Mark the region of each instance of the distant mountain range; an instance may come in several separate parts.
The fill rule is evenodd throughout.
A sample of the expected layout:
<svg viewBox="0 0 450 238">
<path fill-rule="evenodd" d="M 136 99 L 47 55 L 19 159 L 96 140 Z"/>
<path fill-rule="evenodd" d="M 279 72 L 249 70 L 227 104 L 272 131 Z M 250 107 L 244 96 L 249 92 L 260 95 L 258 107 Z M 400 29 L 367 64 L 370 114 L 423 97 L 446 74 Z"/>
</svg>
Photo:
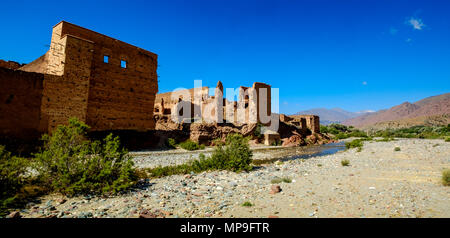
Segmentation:
<svg viewBox="0 0 450 238">
<path fill-rule="evenodd" d="M 348 119 L 341 123 L 345 125 L 350 125 L 361 128 L 373 127 L 377 125 L 384 127 L 388 125 L 397 125 L 397 128 L 403 124 L 409 124 L 413 125 L 424 124 L 432 122 L 443 124 L 448 122 L 448 116 L 436 117 L 437 116 L 450 114 L 450 93 L 429 97 L 414 103 L 406 102 L 388 109 L 375 112 Z"/>
<path fill-rule="evenodd" d="M 328 125 L 328 124 L 337 123 L 341 123 L 352 118 L 372 113 L 375 111 L 366 110 L 368 111 L 353 112 L 347 111 L 340 108 L 334 108 L 330 109 L 324 108 L 316 108 L 308 110 L 302 111 L 301 111 L 295 114 L 296 115 L 319 115 L 321 124 Z"/>
<path fill-rule="evenodd" d="M 414 103 L 406 102 L 388 109 L 381 110 L 376 112 L 370 110 L 357 112 L 351 112 L 338 108 L 327 109 L 325 108 L 316 108 L 299 112 L 294 115 L 306 115 L 310 114 L 319 116 L 321 124 L 327 125 L 333 123 L 338 123 L 350 126 L 367 129 L 373 129 L 396 128 L 418 125 L 446 125 L 450 123 L 450 93 L 429 97 Z"/>
</svg>

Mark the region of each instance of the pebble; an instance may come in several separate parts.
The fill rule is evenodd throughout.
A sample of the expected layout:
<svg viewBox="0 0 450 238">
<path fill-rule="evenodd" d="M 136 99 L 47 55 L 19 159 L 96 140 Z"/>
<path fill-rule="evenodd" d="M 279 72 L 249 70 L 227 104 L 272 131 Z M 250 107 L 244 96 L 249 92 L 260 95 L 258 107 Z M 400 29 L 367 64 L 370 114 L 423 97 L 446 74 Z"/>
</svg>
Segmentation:
<svg viewBox="0 0 450 238">
<path fill-rule="evenodd" d="M 225 171 L 216 171 L 173 176 L 143 181 L 151 184 L 132 192 L 125 193 L 119 196 L 106 198 L 90 197 L 67 198 L 63 203 L 56 197 L 49 196 L 19 215 L 26 217 L 52 216 L 57 217 L 164 217 L 267 217 L 269 213 L 277 217 L 310 217 L 319 216 L 318 210 L 321 206 L 320 217 L 384 217 L 397 216 L 417 217 L 450 216 L 450 209 L 442 201 L 449 193 L 438 183 L 441 169 L 450 162 L 450 143 L 444 143 L 437 147 L 431 147 L 435 142 L 431 140 L 400 140 L 395 142 L 402 148 L 402 154 L 395 154 L 392 149 L 392 142 L 366 143 L 362 151 L 350 150 L 331 155 L 286 161 L 278 165 L 266 164 L 249 173 L 236 173 Z M 269 183 L 273 177 L 284 178 L 291 178 L 292 182 L 273 185 Z M 346 169 L 339 164 L 342 159 L 349 159 L 354 166 Z M 256 204 L 253 209 L 246 209 L 241 206 L 246 201 Z M 141 166 L 147 163 L 154 163 L 149 159 L 144 159 L 139 162 Z M 396 156 L 408 156 L 399 160 Z M 410 181 L 409 177 L 419 179 Z M 378 177 L 387 179 L 373 180 Z M 155 163 L 162 162 L 157 158 Z M 426 150 L 426 146 L 434 149 Z M 318 162 L 324 166 L 318 167 Z M 399 162 L 403 166 L 396 166 Z M 162 211 L 151 210 L 155 208 Z"/>
</svg>

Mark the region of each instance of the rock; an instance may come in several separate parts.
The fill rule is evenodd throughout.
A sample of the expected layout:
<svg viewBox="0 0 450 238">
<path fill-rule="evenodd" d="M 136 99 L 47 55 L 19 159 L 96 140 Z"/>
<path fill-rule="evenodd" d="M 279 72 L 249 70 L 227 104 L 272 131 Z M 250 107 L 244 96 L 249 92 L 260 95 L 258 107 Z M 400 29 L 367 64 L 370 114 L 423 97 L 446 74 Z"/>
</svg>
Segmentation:
<svg viewBox="0 0 450 238">
<path fill-rule="evenodd" d="M 21 212 L 16 211 L 15 212 L 11 212 L 8 216 L 8 218 L 21 218 L 22 217 L 20 213 Z"/>
<path fill-rule="evenodd" d="M 139 214 L 139 218 L 157 218 L 157 215 L 154 213 L 153 213 L 146 209 L 142 209 Z"/>
<path fill-rule="evenodd" d="M 65 203 L 67 200 L 65 198 L 61 198 L 57 200 L 58 204 L 60 204 L 60 205 Z"/>
<path fill-rule="evenodd" d="M 162 212 L 166 217 L 169 216 L 173 215 L 173 213 L 169 211 L 165 211 L 163 210 Z"/>
<path fill-rule="evenodd" d="M 238 184 L 236 182 L 232 181 L 230 183 L 229 181 L 229 186 L 234 187 L 236 187 Z"/>
<path fill-rule="evenodd" d="M 281 191 L 281 187 L 278 185 L 272 185 L 271 188 L 270 194 L 274 194 L 282 192 Z"/>
<path fill-rule="evenodd" d="M 305 143 L 304 139 L 299 135 L 292 135 L 291 137 L 283 139 L 282 142 L 283 140 L 282 146 L 285 147 L 293 147 L 298 146 L 306 144 Z"/>
</svg>

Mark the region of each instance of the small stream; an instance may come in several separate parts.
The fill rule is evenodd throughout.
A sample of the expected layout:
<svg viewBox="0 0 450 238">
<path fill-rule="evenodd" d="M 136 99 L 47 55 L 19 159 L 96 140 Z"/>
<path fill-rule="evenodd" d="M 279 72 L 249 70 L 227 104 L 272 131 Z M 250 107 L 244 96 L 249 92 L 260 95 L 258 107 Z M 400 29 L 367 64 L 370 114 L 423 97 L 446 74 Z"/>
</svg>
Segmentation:
<svg viewBox="0 0 450 238">
<path fill-rule="evenodd" d="M 345 144 L 345 142 L 336 142 L 338 143 L 333 143 L 322 145 L 304 147 L 304 150 L 300 151 L 293 155 L 284 156 L 280 158 L 262 159 L 253 161 L 253 164 L 257 165 L 271 163 L 278 161 L 287 161 L 301 159 L 307 159 L 313 157 L 330 155 L 346 149 Z"/>
</svg>

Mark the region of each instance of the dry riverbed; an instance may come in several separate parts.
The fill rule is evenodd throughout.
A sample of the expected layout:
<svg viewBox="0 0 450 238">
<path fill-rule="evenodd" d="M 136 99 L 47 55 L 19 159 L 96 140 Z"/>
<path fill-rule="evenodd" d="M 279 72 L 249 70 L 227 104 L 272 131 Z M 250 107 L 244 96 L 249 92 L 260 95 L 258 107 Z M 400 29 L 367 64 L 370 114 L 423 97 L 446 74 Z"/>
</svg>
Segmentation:
<svg viewBox="0 0 450 238">
<path fill-rule="evenodd" d="M 39 202 L 29 204 L 20 214 L 26 217 L 139 217 L 140 213 L 150 217 L 350 217 L 450 217 L 450 187 L 444 187 L 441 183 L 441 171 L 445 168 L 450 168 L 450 143 L 439 140 L 401 139 L 390 142 L 366 142 L 362 151 L 358 152 L 354 149 L 330 155 L 313 157 L 257 166 L 252 172 L 238 174 L 226 171 L 217 171 L 198 174 L 172 176 L 158 179 L 152 179 L 141 183 L 137 189 L 126 194 L 110 198 L 92 197 L 63 198 L 59 195 L 50 195 L 42 197 Z M 156 152 L 140 152 L 135 154 L 138 167 L 153 167 L 158 165 L 177 164 L 194 157 L 195 153 L 181 153 L 184 160 L 175 154 L 156 156 Z M 268 150 L 255 150 L 255 157 L 267 155 L 272 158 L 279 156 L 288 156 L 300 152 L 291 148 L 286 150 L 264 148 Z M 282 191 L 278 193 L 271 193 L 271 181 L 275 178 L 289 178 L 293 182 L 278 184 Z M 350 166 L 345 167 L 340 164 L 343 159 L 350 160 Z M 249 202 L 254 206 L 242 207 L 243 202 Z M 393 151 L 398 146 L 401 151 Z"/>
</svg>

